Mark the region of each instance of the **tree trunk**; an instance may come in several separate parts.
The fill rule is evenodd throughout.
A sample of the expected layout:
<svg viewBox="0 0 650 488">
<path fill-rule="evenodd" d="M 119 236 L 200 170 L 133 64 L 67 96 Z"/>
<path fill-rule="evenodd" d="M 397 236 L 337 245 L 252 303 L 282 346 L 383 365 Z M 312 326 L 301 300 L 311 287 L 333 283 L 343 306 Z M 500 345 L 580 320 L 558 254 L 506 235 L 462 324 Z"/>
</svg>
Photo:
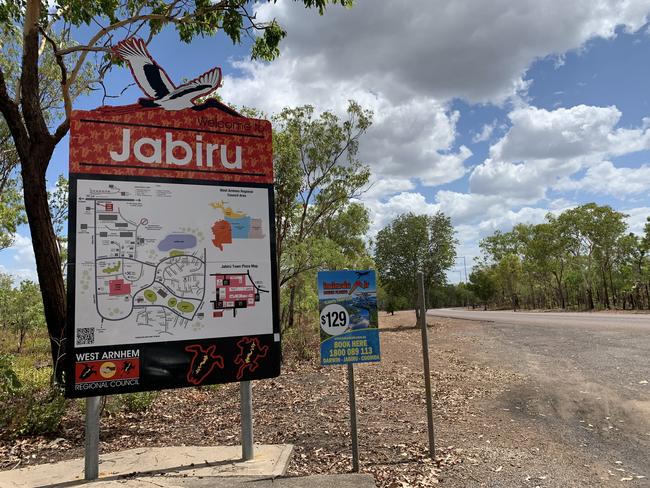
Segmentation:
<svg viewBox="0 0 650 488">
<path fill-rule="evenodd" d="M 23 349 L 24 341 L 27 332 L 26 328 L 21 328 L 19 332 L 19 343 L 17 349 L 17 354 L 21 354 Z"/>
<path fill-rule="evenodd" d="M 604 269 L 601 269 L 601 271 L 603 282 L 604 291 L 603 302 L 605 308 L 609 310 L 611 308 L 610 305 L 608 290 L 606 275 Z"/>
<path fill-rule="evenodd" d="M 589 310 L 593 310 L 595 308 L 593 298 L 593 293 L 591 288 L 588 288 L 587 291 L 587 305 Z"/>
<path fill-rule="evenodd" d="M 554 276 L 558 287 L 557 289 L 560 300 L 562 310 L 566 308 L 565 300 L 565 297 L 562 288 L 562 284 L 561 280 L 556 272 L 553 272 L 553 276 Z"/>
<path fill-rule="evenodd" d="M 616 290 L 614 286 L 612 274 L 612 266 L 610 266 L 608 270 L 609 281 L 610 287 L 610 291 L 612 299 L 612 303 L 615 309 L 617 307 L 618 297 L 617 299 L 617 294 Z"/>
<path fill-rule="evenodd" d="M 4 74 L 0 68 L 0 110 L 11 132 L 20 161 L 25 207 L 29 225 L 46 320 L 50 339 L 55 379 L 62 381 L 62 359 L 65 345 L 66 303 L 66 294 L 57 242 L 50 215 L 46 187 L 45 174 L 56 144 L 69 130 L 69 120 L 65 119 L 51 136 L 41 106 L 39 83 L 39 20 L 41 16 L 41 2 L 37 0 L 28 0 L 24 3 L 23 48 L 20 69 L 20 101 L 15 101 L 8 95 Z"/>
<path fill-rule="evenodd" d="M 285 330 L 289 330 L 289 329 L 293 328 L 294 324 L 295 306 L 296 288 L 294 281 L 293 280 L 290 287 L 290 296 L 288 304 L 287 320 Z"/>
<path fill-rule="evenodd" d="M 66 291 L 62 271 L 56 236 L 53 229 L 49 208 L 46 186 L 45 172 L 38 169 L 46 167 L 51 156 L 52 150 L 46 147 L 34 145 L 29 158 L 21 161 L 25 204 L 36 262 L 37 273 L 43 300 L 44 312 L 51 344 L 54 373 L 57 380 L 61 381 L 63 368 L 62 359 L 65 352 L 65 328 L 67 313 Z"/>
</svg>

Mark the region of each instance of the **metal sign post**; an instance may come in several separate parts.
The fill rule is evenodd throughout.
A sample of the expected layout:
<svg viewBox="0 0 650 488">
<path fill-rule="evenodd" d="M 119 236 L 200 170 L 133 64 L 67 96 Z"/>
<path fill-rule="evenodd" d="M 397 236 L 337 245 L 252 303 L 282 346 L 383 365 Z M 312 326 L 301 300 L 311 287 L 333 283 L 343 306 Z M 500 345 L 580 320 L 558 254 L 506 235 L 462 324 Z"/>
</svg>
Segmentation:
<svg viewBox="0 0 650 488">
<path fill-rule="evenodd" d="M 356 401 L 353 363 L 380 361 L 380 350 L 376 290 L 376 278 L 374 270 L 340 270 L 338 271 L 319 271 L 317 281 L 319 301 L 321 346 L 321 365 L 347 365 L 348 386 L 353 465 L 352 472 L 359 472 L 359 460 Z"/>
<path fill-rule="evenodd" d="M 352 453 L 353 458 L 352 463 L 353 464 L 352 471 L 356 473 L 359 472 L 358 434 L 357 434 L 356 401 L 355 393 L 354 372 L 353 363 L 347 363 L 348 384 L 350 419 L 351 431 Z"/>
<path fill-rule="evenodd" d="M 252 385 L 250 381 L 242 381 L 240 385 L 241 411 L 241 433 L 242 455 L 243 461 L 248 461 L 254 459 L 254 439 L 252 415 Z"/>
<path fill-rule="evenodd" d="M 431 387 L 430 371 L 427 328 L 426 319 L 426 306 L 424 284 L 424 277 L 421 271 L 418 274 L 419 299 L 420 315 L 420 323 L 422 342 L 423 365 L 424 373 L 427 413 L 428 429 L 429 451 L 431 459 L 435 459 L 435 444 L 433 420 L 433 411 Z"/>
<path fill-rule="evenodd" d="M 85 459 L 84 474 L 85 480 L 94 480 L 98 478 L 98 471 L 99 458 L 98 454 L 99 448 L 99 424 L 100 402 L 100 397 L 96 396 L 86 398 L 85 438 Z"/>
</svg>

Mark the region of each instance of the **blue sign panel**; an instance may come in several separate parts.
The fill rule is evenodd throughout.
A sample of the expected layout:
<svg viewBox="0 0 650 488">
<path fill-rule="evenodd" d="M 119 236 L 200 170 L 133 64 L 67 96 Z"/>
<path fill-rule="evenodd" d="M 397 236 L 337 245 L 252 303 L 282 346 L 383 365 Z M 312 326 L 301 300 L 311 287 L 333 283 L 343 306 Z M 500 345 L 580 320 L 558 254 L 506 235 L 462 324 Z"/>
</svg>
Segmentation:
<svg viewBox="0 0 650 488">
<path fill-rule="evenodd" d="M 351 363 L 380 361 L 380 347 L 378 323 L 375 270 L 322 271 L 318 273 L 319 319 L 321 342 L 321 365 L 334 365 Z"/>
</svg>

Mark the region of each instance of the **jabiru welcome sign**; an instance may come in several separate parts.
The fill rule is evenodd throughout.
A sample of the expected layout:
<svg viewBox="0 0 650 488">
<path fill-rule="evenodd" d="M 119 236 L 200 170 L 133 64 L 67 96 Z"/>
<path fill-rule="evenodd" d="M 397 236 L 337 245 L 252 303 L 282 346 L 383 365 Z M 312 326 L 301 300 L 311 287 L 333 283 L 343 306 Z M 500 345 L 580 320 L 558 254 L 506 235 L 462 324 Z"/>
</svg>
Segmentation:
<svg viewBox="0 0 650 488">
<path fill-rule="evenodd" d="M 151 58 L 140 40 L 121 43 L 115 51 L 128 62 L 136 80 L 148 97 L 133 105 L 72 112 L 70 135 L 70 194 L 68 291 L 69 307 L 66 397 L 80 397 L 258 379 L 277 376 L 280 368 L 280 343 L 275 252 L 271 124 L 267 121 L 245 118 L 215 100 L 196 106 L 187 92 L 202 95 L 217 88 L 220 71 L 216 68 L 180 88 L 175 86 Z"/>
</svg>

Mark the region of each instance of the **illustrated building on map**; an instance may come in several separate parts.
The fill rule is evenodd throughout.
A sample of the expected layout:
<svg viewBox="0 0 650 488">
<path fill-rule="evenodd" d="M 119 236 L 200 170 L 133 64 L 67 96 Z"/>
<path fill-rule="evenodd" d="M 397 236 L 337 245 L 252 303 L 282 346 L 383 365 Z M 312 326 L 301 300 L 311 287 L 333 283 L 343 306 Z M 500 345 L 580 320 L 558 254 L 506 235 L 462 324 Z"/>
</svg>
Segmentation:
<svg viewBox="0 0 650 488">
<path fill-rule="evenodd" d="M 216 298 L 212 302 L 214 311 L 213 317 L 218 318 L 223 316 L 223 311 L 229 309 L 233 309 L 233 316 L 236 316 L 237 309 L 252 307 L 260 300 L 260 292 L 267 292 L 267 290 L 263 290 L 256 286 L 248 272 L 244 273 L 216 273 L 210 275 L 215 277 L 215 282 Z"/>
</svg>

